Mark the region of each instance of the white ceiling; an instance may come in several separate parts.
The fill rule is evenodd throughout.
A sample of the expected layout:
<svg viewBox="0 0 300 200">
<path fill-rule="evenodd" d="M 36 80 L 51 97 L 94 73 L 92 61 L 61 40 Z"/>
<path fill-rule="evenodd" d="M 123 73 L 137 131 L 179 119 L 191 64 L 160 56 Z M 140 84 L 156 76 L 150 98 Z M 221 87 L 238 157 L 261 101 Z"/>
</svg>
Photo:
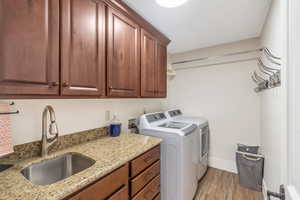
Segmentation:
<svg viewBox="0 0 300 200">
<path fill-rule="evenodd" d="M 129 6 L 135 10 L 151 23 L 159 30 L 170 38 L 172 41 L 169 47 L 169 52 L 174 53 L 186 51 L 220 44 L 232 42 L 260 36 L 269 8 L 270 4 L 272 0 L 188 0 L 188 2 L 182 6 L 175 8 L 163 8 L 157 5 L 155 0 L 124 0 Z"/>
</svg>

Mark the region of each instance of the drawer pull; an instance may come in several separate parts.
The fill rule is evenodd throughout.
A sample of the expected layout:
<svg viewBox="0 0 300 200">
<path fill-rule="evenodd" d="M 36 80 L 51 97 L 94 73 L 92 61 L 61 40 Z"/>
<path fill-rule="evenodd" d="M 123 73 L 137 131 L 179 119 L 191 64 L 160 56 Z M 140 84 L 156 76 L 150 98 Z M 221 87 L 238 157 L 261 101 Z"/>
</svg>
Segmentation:
<svg viewBox="0 0 300 200">
<path fill-rule="evenodd" d="M 148 163 L 152 161 L 153 157 L 152 155 L 149 156 L 144 159 L 144 162 Z"/>
</svg>

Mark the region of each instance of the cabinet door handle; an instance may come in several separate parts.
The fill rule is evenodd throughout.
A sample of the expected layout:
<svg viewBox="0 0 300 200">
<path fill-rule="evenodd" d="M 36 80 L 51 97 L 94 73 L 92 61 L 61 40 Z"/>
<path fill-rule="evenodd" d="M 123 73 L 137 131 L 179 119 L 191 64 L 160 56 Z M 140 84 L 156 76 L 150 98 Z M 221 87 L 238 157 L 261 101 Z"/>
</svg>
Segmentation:
<svg viewBox="0 0 300 200">
<path fill-rule="evenodd" d="M 67 82 L 64 82 L 62 86 L 65 87 L 69 87 L 71 85 Z"/>
<path fill-rule="evenodd" d="M 52 88 L 58 86 L 60 84 L 57 82 L 49 82 L 48 86 L 49 84 L 49 88 Z"/>
</svg>

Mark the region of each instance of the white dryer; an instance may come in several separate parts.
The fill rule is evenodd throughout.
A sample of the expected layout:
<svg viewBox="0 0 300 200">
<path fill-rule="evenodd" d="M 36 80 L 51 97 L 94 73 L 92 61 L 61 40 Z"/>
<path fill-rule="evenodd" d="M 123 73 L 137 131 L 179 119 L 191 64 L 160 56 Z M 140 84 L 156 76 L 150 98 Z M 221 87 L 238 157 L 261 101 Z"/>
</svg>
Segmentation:
<svg viewBox="0 0 300 200">
<path fill-rule="evenodd" d="M 196 124 L 199 128 L 201 133 L 197 136 L 198 144 L 197 150 L 198 154 L 198 156 L 197 177 L 199 181 L 205 174 L 208 168 L 209 146 L 209 137 L 210 133 L 209 128 L 209 124 L 207 119 L 202 117 L 197 117 L 185 116 L 183 115 L 181 110 L 179 109 L 172 109 L 174 110 L 169 110 L 165 112 L 165 114 L 169 120 L 176 122 L 180 122 L 191 123 Z"/>
<path fill-rule="evenodd" d="M 164 139 L 161 145 L 161 200 L 191 200 L 193 199 L 197 189 L 197 166 L 193 159 L 194 146 L 196 145 L 194 140 L 195 134 L 199 134 L 199 130 L 197 126 L 193 124 L 180 122 L 170 122 L 164 113 L 152 113 L 141 116 L 139 126 L 140 134 L 156 137 Z"/>
</svg>

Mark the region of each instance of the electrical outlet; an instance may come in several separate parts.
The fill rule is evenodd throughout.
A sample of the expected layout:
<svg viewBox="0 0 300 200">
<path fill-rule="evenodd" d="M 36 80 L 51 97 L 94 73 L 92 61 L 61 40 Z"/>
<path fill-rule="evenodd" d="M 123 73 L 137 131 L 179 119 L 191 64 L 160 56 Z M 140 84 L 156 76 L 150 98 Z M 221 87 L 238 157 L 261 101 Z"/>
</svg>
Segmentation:
<svg viewBox="0 0 300 200">
<path fill-rule="evenodd" d="M 129 119 L 128 122 L 128 129 L 136 128 L 137 126 L 137 120 L 135 119 Z"/>
</svg>

